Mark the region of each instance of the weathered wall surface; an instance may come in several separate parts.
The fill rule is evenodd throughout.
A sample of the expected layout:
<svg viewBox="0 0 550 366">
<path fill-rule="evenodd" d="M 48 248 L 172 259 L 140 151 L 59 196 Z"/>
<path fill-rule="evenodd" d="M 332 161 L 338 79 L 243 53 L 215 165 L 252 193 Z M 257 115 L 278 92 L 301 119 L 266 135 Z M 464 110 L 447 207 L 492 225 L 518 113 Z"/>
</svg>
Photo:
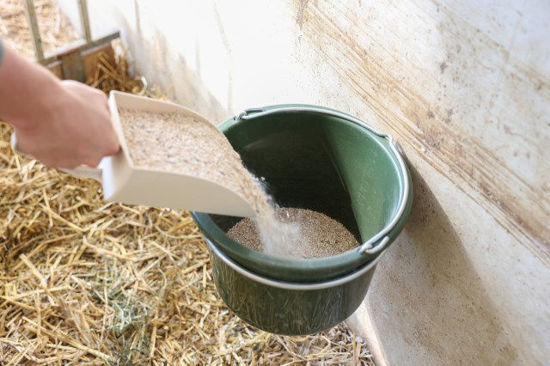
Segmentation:
<svg viewBox="0 0 550 366">
<path fill-rule="evenodd" d="M 390 248 L 379 265 L 368 297 L 349 323 L 369 336 L 380 361 L 393 365 L 492 364 L 544 364 L 550 357 L 550 156 L 548 152 L 550 132 L 550 3 L 544 0 L 520 1 L 471 1 L 429 0 L 403 1 L 329 0 L 275 1 L 166 1 L 130 0 L 111 2 L 100 0 L 90 2 L 94 33 L 98 35 L 118 23 L 123 29 L 137 68 L 151 81 L 173 90 L 173 97 L 218 122 L 244 108 L 276 103 L 301 102 L 325 105 L 348 112 L 393 135 L 404 147 L 414 180 L 415 202 L 411 219 L 400 239 Z M 70 13 L 71 0 L 61 0 Z"/>
</svg>

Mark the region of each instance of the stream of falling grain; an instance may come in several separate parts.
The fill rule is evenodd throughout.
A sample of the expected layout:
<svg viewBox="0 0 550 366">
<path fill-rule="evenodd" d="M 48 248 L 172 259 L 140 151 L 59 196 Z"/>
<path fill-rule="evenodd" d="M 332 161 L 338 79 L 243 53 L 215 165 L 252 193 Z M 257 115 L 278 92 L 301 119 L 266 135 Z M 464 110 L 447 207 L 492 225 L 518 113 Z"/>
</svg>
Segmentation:
<svg viewBox="0 0 550 366">
<path fill-rule="evenodd" d="M 258 226 L 263 245 L 261 250 L 265 253 L 285 257 L 301 257 L 297 249 L 301 241 L 299 222 L 287 222 L 280 219 L 276 213 L 277 206 L 263 188 L 259 180 L 245 168 L 239 155 L 233 149 L 226 137 L 213 125 L 207 121 L 175 112 L 169 113 L 157 113 L 121 108 L 119 112 L 122 127 L 131 158 L 136 166 L 159 169 L 202 178 L 219 184 L 237 193 L 247 201 L 256 213 L 254 220 Z"/>
</svg>

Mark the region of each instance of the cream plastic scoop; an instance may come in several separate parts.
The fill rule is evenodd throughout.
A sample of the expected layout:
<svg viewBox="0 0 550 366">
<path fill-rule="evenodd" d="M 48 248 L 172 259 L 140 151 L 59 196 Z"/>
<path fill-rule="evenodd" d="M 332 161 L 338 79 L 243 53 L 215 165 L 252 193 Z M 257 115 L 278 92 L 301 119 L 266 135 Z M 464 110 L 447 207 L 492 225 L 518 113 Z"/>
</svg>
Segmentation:
<svg viewBox="0 0 550 366">
<path fill-rule="evenodd" d="M 254 211 L 243 197 L 227 188 L 212 181 L 189 175 L 135 166 L 132 162 L 122 130 L 118 112 L 120 107 L 151 112 L 178 112 L 209 123 L 205 118 L 191 110 L 176 104 L 116 91 L 111 91 L 108 101 L 112 122 L 119 139 L 121 150 L 117 155 L 103 158 L 97 168 L 82 166 L 75 169 L 62 169 L 63 171 L 76 176 L 95 179 L 101 183 L 103 188 L 103 196 L 106 201 L 166 208 L 181 209 L 217 214 L 247 217 L 254 216 Z M 12 147 L 16 150 L 16 135 L 12 134 Z"/>
</svg>

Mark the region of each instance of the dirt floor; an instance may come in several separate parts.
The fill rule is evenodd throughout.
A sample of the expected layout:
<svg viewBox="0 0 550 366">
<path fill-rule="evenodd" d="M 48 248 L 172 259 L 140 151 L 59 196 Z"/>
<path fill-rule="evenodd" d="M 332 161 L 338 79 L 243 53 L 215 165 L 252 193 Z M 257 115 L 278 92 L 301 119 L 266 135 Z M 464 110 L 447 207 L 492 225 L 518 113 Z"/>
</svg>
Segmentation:
<svg viewBox="0 0 550 366">
<path fill-rule="evenodd" d="M 373 364 L 366 342 L 342 325 L 313 336 L 301 337 L 285 337 L 262 332 L 241 321 L 221 301 L 213 284 L 208 253 L 197 228 L 187 212 L 102 203 L 100 185 L 94 181 L 78 179 L 45 167 L 36 161 L 13 154 L 9 145 L 10 126 L 0 122 L 0 364 L 108 365 L 241 364 Z M 0 36 L 17 50 L 31 58 L 33 53 L 21 0 L 0 0 Z M 46 51 L 51 51 L 77 38 L 71 26 L 50 1 L 36 0 L 36 5 Z M 136 81 L 127 75 L 123 59 L 116 65 L 103 65 L 96 74 L 113 75 L 108 88 L 136 90 Z M 96 79 L 92 84 L 100 86 Z"/>
</svg>

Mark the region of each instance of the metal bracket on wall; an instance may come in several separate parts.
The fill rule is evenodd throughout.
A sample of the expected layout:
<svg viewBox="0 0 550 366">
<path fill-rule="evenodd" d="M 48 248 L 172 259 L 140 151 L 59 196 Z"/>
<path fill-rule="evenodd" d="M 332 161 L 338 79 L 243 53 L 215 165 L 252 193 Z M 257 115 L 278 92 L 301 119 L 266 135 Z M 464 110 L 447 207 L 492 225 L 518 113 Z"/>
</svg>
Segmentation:
<svg viewBox="0 0 550 366">
<path fill-rule="evenodd" d="M 34 0 L 25 0 L 25 7 L 27 19 L 31 32 L 31 37 L 33 42 L 36 58 L 39 63 L 51 70 L 63 79 L 71 79 L 83 82 L 86 81 L 86 59 L 106 50 L 111 47 L 110 42 L 121 35 L 118 31 L 109 34 L 94 41 L 92 38 L 87 5 L 87 0 L 78 0 L 80 18 L 83 31 L 84 40 L 79 40 L 59 50 L 55 53 L 46 57 L 43 48 L 34 4 Z"/>
</svg>

